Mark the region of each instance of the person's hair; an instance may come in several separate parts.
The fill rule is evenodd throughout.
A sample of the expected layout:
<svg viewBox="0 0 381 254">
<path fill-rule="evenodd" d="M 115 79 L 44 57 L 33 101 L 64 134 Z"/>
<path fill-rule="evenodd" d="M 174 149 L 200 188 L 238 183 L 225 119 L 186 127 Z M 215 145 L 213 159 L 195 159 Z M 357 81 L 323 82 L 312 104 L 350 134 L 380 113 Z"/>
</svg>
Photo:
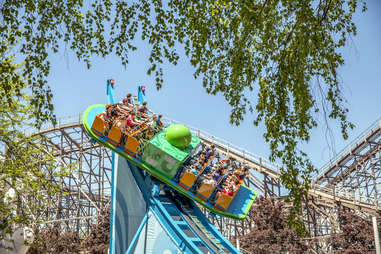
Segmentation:
<svg viewBox="0 0 381 254">
<path fill-rule="evenodd" d="M 142 104 L 142 105 L 146 105 L 147 103 L 145 100 Z"/>
<path fill-rule="evenodd" d="M 162 114 L 159 114 L 158 117 L 161 118 L 162 116 Z"/>
<path fill-rule="evenodd" d="M 131 95 L 131 93 L 129 93 L 125 96 L 128 97 L 132 96 Z"/>
</svg>

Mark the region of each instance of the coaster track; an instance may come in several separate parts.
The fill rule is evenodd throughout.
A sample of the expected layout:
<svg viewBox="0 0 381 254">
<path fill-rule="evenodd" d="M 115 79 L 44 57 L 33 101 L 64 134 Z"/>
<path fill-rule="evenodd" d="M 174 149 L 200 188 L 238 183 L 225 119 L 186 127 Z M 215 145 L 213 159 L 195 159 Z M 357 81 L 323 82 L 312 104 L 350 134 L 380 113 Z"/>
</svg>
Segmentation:
<svg viewBox="0 0 381 254">
<path fill-rule="evenodd" d="M 312 184 L 308 194 L 318 200 L 318 202 L 331 206 L 338 202 L 344 206 L 353 209 L 364 211 L 375 215 L 380 212 L 378 193 L 376 186 L 373 191 L 374 195 L 364 195 L 364 191 L 358 190 L 359 184 L 349 186 L 351 191 L 346 188 L 332 188 L 332 186 L 350 177 L 348 176 L 360 168 L 368 161 L 378 155 L 378 163 L 380 166 L 381 134 L 381 118 L 376 123 L 371 126 L 365 133 L 361 135 L 361 139 L 356 141 L 350 145 L 348 153 L 340 153 L 336 163 L 330 164 L 332 167 L 327 167 L 326 171 Z M 214 143 L 218 152 L 232 157 L 241 163 L 245 163 L 257 172 L 266 174 L 274 179 L 280 179 L 280 166 L 273 164 L 265 159 L 255 155 L 243 149 L 234 146 L 230 143 L 221 139 L 206 133 L 190 126 L 190 130 L 201 138 L 206 143 L 210 144 Z M 254 182 L 258 182 L 255 175 L 251 173 L 249 178 Z M 375 182 L 377 177 L 372 177 L 375 173 L 367 175 Z M 329 184 L 323 185 L 326 179 L 330 179 Z M 378 177 L 380 180 L 381 172 L 378 172 Z M 172 119 L 167 122 L 175 122 Z M 259 185 L 253 184 L 257 187 Z M 374 166 L 372 169 L 375 170 Z"/>
<path fill-rule="evenodd" d="M 335 197 L 335 200 L 340 202 L 351 208 L 356 208 L 376 215 L 380 213 L 381 169 L 381 117 L 345 148 L 333 159 L 320 170 L 321 174 L 317 176 L 314 182 L 314 189 L 323 191 L 326 194 Z"/>
<path fill-rule="evenodd" d="M 85 234 L 96 217 L 97 209 L 107 202 L 110 196 L 111 174 L 111 151 L 91 141 L 81 125 L 81 114 L 73 117 L 59 119 L 56 126 L 47 124 L 39 131 L 32 129 L 27 130 L 26 134 L 35 134 L 45 137 L 44 142 L 46 149 L 53 155 L 58 157 L 68 163 L 77 163 L 79 167 L 74 176 L 69 176 L 60 182 L 66 191 L 63 195 L 54 198 L 53 206 L 45 212 L 48 218 L 47 222 L 60 222 L 66 229 L 75 229 Z M 380 119 L 347 148 L 346 152 L 341 152 L 338 157 L 320 171 L 321 173 L 315 180 L 309 193 L 311 203 L 307 204 L 312 215 L 306 214 L 305 222 L 311 226 L 311 236 L 319 236 L 329 234 L 338 229 L 335 220 L 337 203 L 361 212 L 378 215 L 380 211 L 379 198 L 381 180 Z M 217 152 L 234 157 L 237 161 L 248 164 L 253 170 L 245 180 L 245 184 L 260 191 L 266 197 L 280 197 L 280 166 L 274 164 L 263 158 L 235 146 L 229 142 L 194 128 L 187 126 L 207 144 L 215 143 Z M 235 235 L 244 235 L 249 231 L 250 219 L 240 222 L 228 219 L 209 216 L 208 218 L 213 222 L 221 233 L 229 239 Z M 166 123 L 175 122 L 168 119 Z"/>
</svg>

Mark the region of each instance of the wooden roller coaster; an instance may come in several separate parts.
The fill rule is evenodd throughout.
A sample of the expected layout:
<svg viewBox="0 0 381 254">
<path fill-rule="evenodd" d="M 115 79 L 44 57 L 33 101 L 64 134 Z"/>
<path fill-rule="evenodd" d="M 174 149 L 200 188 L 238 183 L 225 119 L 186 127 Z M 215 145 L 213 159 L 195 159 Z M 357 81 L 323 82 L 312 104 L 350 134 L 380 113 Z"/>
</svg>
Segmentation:
<svg viewBox="0 0 381 254">
<path fill-rule="evenodd" d="M 344 206 L 369 214 L 379 215 L 380 211 L 381 161 L 381 118 L 369 128 L 325 166 L 320 170 L 320 174 L 315 179 L 311 189 L 308 193 L 312 201 L 310 209 L 314 215 L 306 214 L 305 222 L 310 225 L 311 236 L 316 237 L 323 235 L 330 234 L 337 223 L 335 221 L 335 205 L 339 203 Z M 80 120 L 82 116 L 78 115 L 69 119 L 60 119 L 56 126 L 44 126 L 41 131 L 29 130 L 29 132 L 45 137 L 44 142 L 47 150 L 53 155 L 68 163 L 79 163 L 78 171 L 75 176 L 70 176 L 65 180 L 61 182 L 67 192 L 61 196 L 55 198 L 54 206 L 49 208 L 45 213 L 52 222 L 60 221 L 68 228 L 75 228 L 83 232 L 88 231 L 87 227 L 100 207 L 106 202 L 110 194 L 111 168 L 111 152 L 97 144 L 92 142 L 84 130 Z M 217 152 L 233 157 L 238 161 L 249 165 L 252 171 L 245 180 L 246 185 L 257 189 L 262 195 L 279 197 L 281 188 L 280 179 L 280 167 L 263 158 L 237 147 L 226 141 L 197 129 L 188 126 L 190 130 L 208 144 L 215 144 Z M 226 237 L 237 235 L 244 235 L 249 229 L 248 222 L 239 223 L 226 218 L 209 217 Z M 170 119 L 166 122 L 175 122 Z"/>
</svg>

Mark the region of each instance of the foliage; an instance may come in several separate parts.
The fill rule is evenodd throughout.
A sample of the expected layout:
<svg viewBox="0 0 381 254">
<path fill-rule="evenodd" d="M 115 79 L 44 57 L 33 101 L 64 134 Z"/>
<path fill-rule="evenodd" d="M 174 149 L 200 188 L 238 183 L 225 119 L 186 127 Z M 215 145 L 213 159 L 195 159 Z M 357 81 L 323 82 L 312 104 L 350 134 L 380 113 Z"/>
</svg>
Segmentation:
<svg viewBox="0 0 381 254">
<path fill-rule="evenodd" d="M 98 254 L 107 253 L 109 248 L 110 226 L 110 204 L 109 204 L 101 208 L 99 215 L 95 224 L 91 226 L 90 232 L 88 236 L 84 240 L 82 244 L 82 248 L 90 253 L 94 254 Z"/>
<path fill-rule="evenodd" d="M 58 224 L 46 227 L 42 232 L 37 234 L 38 235 L 38 239 L 29 249 L 27 253 L 30 254 L 43 254 L 50 253 L 48 254 L 65 253 L 79 253 L 81 249 L 80 246 L 80 239 L 77 233 L 70 231 L 66 232 L 62 232 Z"/>
<path fill-rule="evenodd" d="M 374 237 L 372 222 L 368 219 L 361 218 L 354 210 L 339 206 L 338 215 L 338 219 L 340 224 L 340 228 L 341 232 L 332 236 L 330 239 L 330 242 L 335 253 L 353 254 L 358 253 L 367 253 L 375 250 Z M 381 227 L 379 226 L 379 232 Z"/>
<path fill-rule="evenodd" d="M 56 163 L 49 157 L 45 155 L 40 138 L 36 136 L 25 136 L 21 130 L 32 125 L 35 118 L 33 107 L 31 104 L 31 97 L 27 95 L 26 85 L 20 73 L 21 67 L 15 63 L 10 52 L 16 39 L 10 33 L 6 40 L 2 40 L 0 48 L 0 158 L 0 213 L 1 223 L 0 240 L 12 234 L 16 227 L 28 226 L 32 226 L 39 222 L 42 218 L 40 212 L 49 202 L 46 197 L 56 192 L 59 188 L 49 180 L 53 177 L 61 175 L 61 171 L 56 169 Z"/>
<path fill-rule="evenodd" d="M 284 207 L 284 203 L 281 201 L 276 201 L 270 198 L 265 198 L 261 196 L 257 200 L 250 217 L 252 227 L 249 233 L 240 239 L 240 245 L 243 249 L 252 253 L 282 253 L 286 252 L 297 253 L 303 253 L 307 251 L 307 246 L 298 236 L 295 230 L 293 229 L 287 224 L 288 212 Z"/>
<path fill-rule="evenodd" d="M 86 235 L 84 239 L 81 239 L 77 233 L 72 231 L 63 232 L 58 223 L 54 224 L 53 226 L 49 226 L 41 230 L 41 232 L 37 232 L 38 237 L 31 248 L 26 252 L 29 254 L 37 254 L 52 253 L 56 254 L 61 253 L 79 253 L 82 251 L 91 254 L 100 254 L 107 253 L 108 249 L 110 230 L 110 206 L 109 204 L 101 208 L 97 218 L 96 223 L 91 225 L 90 231 L 88 235 Z"/>
<path fill-rule="evenodd" d="M 10 28 L 16 39 L 21 39 L 20 54 L 24 56 L 25 68 L 23 72 L 34 95 L 31 101 L 38 125 L 41 121 L 53 119 L 50 88 L 45 83 L 50 70 L 49 54 L 68 48 L 90 68 L 92 55 L 106 56 L 112 54 L 119 56 L 122 65 L 127 66 L 130 52 L 136 50 L 135 40 L 138 36 L 150 44 L 150 66 L 146 73 L 155 75 L 157 89 L 163 85 L 163 73 L 162 64 L 166 61 L 176 65 L 179 58 L 178 45 L 182 45 L 190 62 L 195 68 L 194 77 L 201 77 L 207 93 L 222 94 L 231 106 L 231 123 L 237 125 L 242 122 L 246 114 L 255 110 L 254 124 L 264 123 L 266 127 L 264 136 L 271 149 L 271 160 L 280 158 L 284 166 L 281 180 L 290 191 L 293 207 L 291 219 L 301 212 L 301 202 L 310 184 L 310 174 L 314 169 L 306 154 L 300 148 L 300 143 L 309 141 L 311 129 L 318 125 L 319 105 L 323 105 L 323 114 L 338 121 L 343 137 L 347 139 L 347 130 L 354 127 L 347 119 L 347 112 L 338 74 L 338 68 L 345 63 L 339 49 L 346 45 L 348 36 L 356 35 L 356 27 L 353 21 L 353 15 L 361 3 L 365 6 L 362 0 L 290 0 L 286 1 L 250 0 L 215 0 L 193 1 L 185 0 L 151 1 L 96 0 L 87 5 L 81 0 L 60 1 L 46 0 L 15 0 L 2 2 L 1 11 L 0 37 L 5 38 Z M 300 223 L 294 225 L 299 231 L 303 229 Z"/>
</svg>

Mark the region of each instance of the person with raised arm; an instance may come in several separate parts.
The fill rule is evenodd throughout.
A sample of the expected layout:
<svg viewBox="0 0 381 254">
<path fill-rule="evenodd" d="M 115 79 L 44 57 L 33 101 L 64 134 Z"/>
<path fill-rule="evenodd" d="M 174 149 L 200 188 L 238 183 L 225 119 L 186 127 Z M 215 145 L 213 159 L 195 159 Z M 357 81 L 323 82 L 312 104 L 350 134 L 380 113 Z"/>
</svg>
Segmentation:
<svg viewBox="0 0 381 254">
<path fill-rule="evenodd" d="M 147 107 L 147 103 L 146 101 L 141 104 L 143 105 L 138 106 L 137 111 L 142 114 L 143 117 L 148 118 L 148 116 L 146 112 L 148 111 L 149 112 L 152 114 L 154 113 Z"/>
</svg>

